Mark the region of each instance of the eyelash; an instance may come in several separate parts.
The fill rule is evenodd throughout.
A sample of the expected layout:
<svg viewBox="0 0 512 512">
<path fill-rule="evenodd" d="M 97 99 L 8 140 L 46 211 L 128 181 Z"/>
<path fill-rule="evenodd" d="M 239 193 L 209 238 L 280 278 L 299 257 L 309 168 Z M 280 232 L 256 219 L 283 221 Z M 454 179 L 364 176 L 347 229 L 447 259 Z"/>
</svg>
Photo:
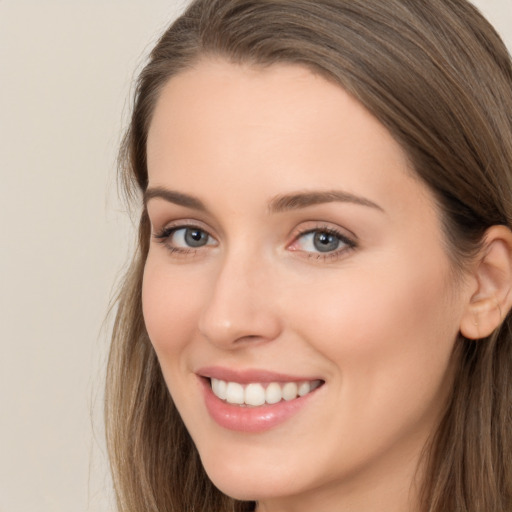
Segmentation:
<svg viewBox="0 0 512 512">
<path fill-rule="evenodd" d="M 192 255 L 196 253 L 198 249 L 178 247 L 170 245 L 169 240 L 173 234 L 182 229 L 188 229 L 201 231 L 206 234 L 209 238 L 213 238 L 206 230 L 196 225 L 190 224 L 183 224 L 181 225 L 164 227 L 164 228 L 153 235 L 157 242 L 165 246 L 170 253 L 175 256 L 180 256 L 184 257 L 188 255 Z"/>
<path fill-rule="evenodd" d="M 318 226 L 311 229 L 301 230 L 295 233 L 292 242 L 286 247 L 290 247 L 297 243 L 301 238 L 314 233 L 321 233 L 336 237 L 342 245 L 342 247 L 332 251 L 326 252 L 301 251 L 298 249 L 290 249 L 296 253 L 303 252 L 307 259 L 314 259 L 318 261 L 331 262 L 337 260 L 348 252 L 353 250 L 358 247 L 356 241 L 348 237 L 340 231 L 330 226 Z M 178 231 L 184 229 L 195 229 L 201 231 L 206 234 L 209 238 L 213 238 L 206 230 L 196 225 L 192 225 L 182 224 L 183 225 L 169 226 L 164 228 L 153 235 L 157 242 L 164 245 L 171 254 L 178 257 L 185 257 L 195 255 L 197 251 L 208 245 L 202 246 L 196 249 L 191 247 L 189 248 L 178 247 L 170 245 L 169 240 L 172 235 Z"/>
<path fill-rule="evenodd" d="M 287 247 L 289 247 L 297 243 L 302 238 L 314 233 L 325 234 L 336 237 L 342 246 L 332 251 L 321 253 L 323 252 L 304 251 L 306 259 L 312 259 L 323 262 L 333 262 L 344 256 L 349 252 L 357 248 L 357 244 L 354 239 L 350 238 L 339 230 L 330 226 L 320 225 L 311 229 L 301 230 L 296 233 L 293 238 L 293 242 Z"/>
</svg>

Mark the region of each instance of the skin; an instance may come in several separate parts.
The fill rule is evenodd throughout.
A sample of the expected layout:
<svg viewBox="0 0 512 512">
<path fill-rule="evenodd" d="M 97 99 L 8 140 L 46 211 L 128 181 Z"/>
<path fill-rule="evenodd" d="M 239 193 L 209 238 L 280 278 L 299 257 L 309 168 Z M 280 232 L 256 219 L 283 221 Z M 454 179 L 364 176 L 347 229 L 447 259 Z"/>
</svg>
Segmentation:
<svg viewBox="0 0 512 512">
<path fill-rule="evenodd" d="M 143 282 L 143 303 L 146 326 L 172 396 L 199 451 L 206 470 L 215 485 L 230 496 L 258 501 L 259 512 L 346 511 L 415 511 L 415 476 L 420 454 L 443 409 L 452 378 L 451 353 L 468 305 L 475 290 L 475 280 L 457 280 L 447 255 L 438 214 L 430 191 L 414 175 L 404 153 L 385 128 L 344 90 L 298 65 L 277 65 L 265 68 L 236 65 L 220 60 L 206 60 L 171 79 L 161 93 L 149 131 L 148 150 L 149 189 L 161 187 L 199 198 L 207 210 L 175 204 L 157 196 L 146 201 L 154 235 L 169 227 L 197 226 L 209 234 L 207 245 L 194 249 L 186 246 L 179 230 L 164 240 L 152 237 Z M 234 432 L 221 427 L 209 417 L 196 372 L 207 364 L 239 369 L 255 368 L 288 374 L 320 377 L 325 383 L 301 410 L 279 426 L 261 433 Z M 308 191 L 340 190 L 372 202 L 373 206 L 347 201 L 332 201 L 274 213 L 268 205 L 278 196 Z M 320 253 L 304 233 L 329 228 L 354 242 L 354 248 L 341 243 L 336 253 Z"/>
</svg>

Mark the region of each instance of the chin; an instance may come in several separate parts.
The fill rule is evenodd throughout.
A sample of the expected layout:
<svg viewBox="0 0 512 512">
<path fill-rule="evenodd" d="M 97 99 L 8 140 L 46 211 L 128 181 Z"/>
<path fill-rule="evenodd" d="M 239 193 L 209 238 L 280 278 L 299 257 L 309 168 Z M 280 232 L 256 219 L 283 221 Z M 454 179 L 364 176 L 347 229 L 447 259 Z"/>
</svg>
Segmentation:
<svg viewBox="0 0 512 512">
<path fill-rule="evenodd" d="M 285 496 L 289 494 L 294 494 L 294 490 L 288 493 L 284 483 L 282 486 L 279 481 L 273 480 L 270 482 L 263 480 L 256 481 L 257 477 L 252 477 L 247 475 L 243 477 L 238 477 L 233 479 L 222 476 L 213 475 L 212 482 L 222 493 L 234 499 L 241 501 L 260 501 L 272 499 Z"/>
<path fill-rule="evenodd" d="M 234 461 L 231 465 L 229 460 L 219 458 L 210 460 L 203 460 L 203 465 L 208 476 L 214 485 L 222 492 L 232 498 L 242 501 L 259 501 L 283 496 L 300 492 L 300 482 L 294 481 L 293 486 L 290 477 L 290 472 L 279 468 L 268 462 L 270 456 L 265 464 L 255 465 L 246 460 Z"/>
</svg>

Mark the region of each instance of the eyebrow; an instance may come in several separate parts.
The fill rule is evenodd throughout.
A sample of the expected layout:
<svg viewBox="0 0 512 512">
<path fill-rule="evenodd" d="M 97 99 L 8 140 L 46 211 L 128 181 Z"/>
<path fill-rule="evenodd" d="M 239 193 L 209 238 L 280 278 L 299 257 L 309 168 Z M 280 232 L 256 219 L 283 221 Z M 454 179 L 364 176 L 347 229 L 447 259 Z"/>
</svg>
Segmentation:
<svg viewBox="0 0 512 512">
<path fill-rule="evenodd" d="M 197 198 L 193 196 L 161 187 L 153 187 L 155 188 L 150 188 L 145 191 L 143 201 L 145 207 L 151 198 L 161 198 L 168 202 L 181 206 L 204 212 L 207 212 L 207 209 L 203 202 Z"/>
<path fill-rule="evenodd" d="M 376 203 L 366 198 L 343 191 L 337 190 L 332 190 L 328 191 L 307 191 L 276 196 L 270 200 L 268 209 L 270 213 L 277 213 L 300 209 L 320 204 L 335 202 L 351 203 L 375 209 L 384 212 L 383 208 Z M 208 212 L 208 210 L 203 202 L 196 197 L 180 192 L 171 190 L 161 187 L 155 187 L 146 190 L 144 194 L 144 206 L 153 198 L 161 198 L 168 202 L 181 206 L 204 212 Z"/>
<path fill-rule="evenodd" d="M 269 209 L 271 213 L 276 213 L 299 209 L 320 204 L 335 202 L 351 203 L 376 209 L 384 213 L 383 208 L 376 203 L 366 198 L 343 191 L 337 190 L 331 190 L 329 191 L 307 191 L 277 196 L 272 199 L 269 204 Z"/>
</svg>

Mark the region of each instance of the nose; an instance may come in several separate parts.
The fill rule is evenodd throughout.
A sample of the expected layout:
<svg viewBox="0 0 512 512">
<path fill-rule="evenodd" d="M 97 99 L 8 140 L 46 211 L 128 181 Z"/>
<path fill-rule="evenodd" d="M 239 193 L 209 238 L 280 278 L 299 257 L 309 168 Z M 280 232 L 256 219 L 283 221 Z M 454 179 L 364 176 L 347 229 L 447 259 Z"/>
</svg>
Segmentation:
<svg viewBox="0 0 512 512">
<path fill-rule="evenodd" d="M 264 342 L 276 339 L 281 331 L 281 323 L 275 291 L 275 281 L 268 265 L 257 261 L 253 258 L 244 259 L 239 256 L 226 258 L 215 275 L 209 288 L 210 294 L 205 301 L 199 322 L 199 329 L 202 335 L 212 343 L 225 349 L 234 349 L 242 346 L 247 342 Z"/>
</svg>

